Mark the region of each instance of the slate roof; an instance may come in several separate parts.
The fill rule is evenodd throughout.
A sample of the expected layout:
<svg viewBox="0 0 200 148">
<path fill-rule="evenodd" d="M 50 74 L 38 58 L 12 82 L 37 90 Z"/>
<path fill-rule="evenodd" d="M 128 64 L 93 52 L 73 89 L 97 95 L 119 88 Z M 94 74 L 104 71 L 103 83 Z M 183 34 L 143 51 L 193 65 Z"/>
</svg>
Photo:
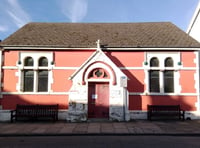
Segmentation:
<svg viewBox="0 0 200 148">
<path fill-rule="evenodd" d="M 182 47 L 186 48 L 191 47 L 200 47 L 200 43 L 195 40 L 188 35 L 183 31 L 170 22 L 151 22 L 149 23 L 31 23 L 27 24 L 7 38 L 3 41 L 1 43 L 2 46 L 39 46 L 50 47 L 81 48 L 96 48 L 96 42 L 99 38 L 102 45 L 108 47 L 117 47 L 119 48 L 124 47 L 137 48 L 135 47 L 152 48 L 159 48 L 166 47 L 171 48 Z"/>
</svg>

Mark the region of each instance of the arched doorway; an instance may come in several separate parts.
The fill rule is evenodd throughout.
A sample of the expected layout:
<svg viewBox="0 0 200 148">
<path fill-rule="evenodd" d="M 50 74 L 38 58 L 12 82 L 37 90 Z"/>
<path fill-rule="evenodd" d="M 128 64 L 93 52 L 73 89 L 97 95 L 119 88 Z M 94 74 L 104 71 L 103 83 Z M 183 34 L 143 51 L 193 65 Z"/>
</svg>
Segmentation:
<svg viewBox="0 0 200 148">
<path fill-rule="evenodd" d="M 101 68 L 96 68 L 92 70 L 91 71 L 88 76 L 88 118 L 109 118 L 109 81 L 110 77 L 108 72 L 105 69 Z"/>
<path fill-rule="evenodd" d="M 88 118 L 109 118 L 109 83 L 105 82 L 90 82 L 88 86 Z"/>
</svg>

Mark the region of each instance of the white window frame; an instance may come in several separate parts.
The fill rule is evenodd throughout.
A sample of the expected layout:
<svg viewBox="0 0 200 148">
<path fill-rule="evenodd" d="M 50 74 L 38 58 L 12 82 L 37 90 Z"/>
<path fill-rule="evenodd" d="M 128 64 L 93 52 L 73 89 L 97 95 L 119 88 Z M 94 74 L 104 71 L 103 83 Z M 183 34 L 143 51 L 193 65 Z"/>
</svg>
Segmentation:
<svg viewBox="0 0 200 148">
<path fill-rule="evenodd" d="M 43 93 L 50 93 L 51 89 L 52 78 L 52 70 L 53 66 L 54 66 L 52 62 L 53 62 L 53 53 L 51 52 L 20 52 L 19 55 L 18 68 L 19 66 L 19 74 L 20 72 L 19 78 L 20 88 L 18 90 L 19 92 L 24 93 Z M 34 71 L 34 76 L 33 91 L 31 92 L 25 92 L 23 86 L 24 88 L 24 73 L 23 71 L 27 69 L 30 69 Z M 48 70 L 48 88 L 46 92 L 39 92 L 38 89 L 38 71 L 41 70 Z M 39 59 L 41 58 L 43 57 L 47 58 L 48 62 L 48 66 L 46 67 L 39 67 Z M 34 64 L 33 62 L 33 66 L 24 66 L 25 64 L 25 60 L 28 56 L 29 57 L 33 58 Z"/>
<path fill-rule="evenodd" d="M 181 59 L 180 52 L 147 52 L 146 55 L 146 60 L 148 64 L 146 70 L 146 85 L 147 83 L 146 91 L 148 94 L 152 94 L 152 95 L 156 94 L 161 95 L 179 94 L 181 86 L 179 84 L 179 75 L 180 77 L 179 71 L 181 64 L 180 66 Z M 168 93 L 164 92 L 164 71 L 166 70 L 173 70 L 174 72 L 174 92 L 172 93 Z M 152 70 L 159 70 L 159 78 L 160 88 L 160 92 L 150 92 L 149 71 Z M 159 60 L 159 67 L 150 67 L 150 60 L 155 57 Z M 165 59 L 169 57 L 173 59 L 174 65 L 173 67 L 165 67 Z"/>
</svg>

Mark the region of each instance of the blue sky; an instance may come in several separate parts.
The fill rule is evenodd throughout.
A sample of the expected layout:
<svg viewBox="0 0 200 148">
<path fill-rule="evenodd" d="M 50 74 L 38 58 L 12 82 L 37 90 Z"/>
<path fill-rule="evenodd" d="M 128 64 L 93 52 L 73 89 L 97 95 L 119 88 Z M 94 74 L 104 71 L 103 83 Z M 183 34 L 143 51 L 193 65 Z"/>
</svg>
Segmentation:
<svg viewBox="0 0 200 148">
<path fill-rule="evenodd" d="M 200 0 L 0 0 L 0 39 L 3 40 L 25 24 L 29 22 L 158 22 L 169 21 L 173 23 L 183 30 L 186 31 L 195 10 L 197 5 Z"/>
</svg>

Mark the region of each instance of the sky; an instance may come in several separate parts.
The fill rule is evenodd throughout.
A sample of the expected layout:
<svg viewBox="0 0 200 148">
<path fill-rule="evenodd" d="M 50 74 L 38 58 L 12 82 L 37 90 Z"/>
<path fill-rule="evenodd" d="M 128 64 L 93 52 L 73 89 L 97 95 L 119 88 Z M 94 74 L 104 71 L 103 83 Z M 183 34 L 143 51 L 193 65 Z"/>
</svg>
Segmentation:
<svg viewBox="0 0 200 148">
<path fill-rule="evenodd" d="M 185 32 L 188 27 L 198 3 L 200 0 L 0 0 L 0 40 L 3 40 L 16 31 L 21 27 L 26 24 L 30 22 L 59 22 L 80 23 L 113 22 L 172 22 Z"/>
</svg>

